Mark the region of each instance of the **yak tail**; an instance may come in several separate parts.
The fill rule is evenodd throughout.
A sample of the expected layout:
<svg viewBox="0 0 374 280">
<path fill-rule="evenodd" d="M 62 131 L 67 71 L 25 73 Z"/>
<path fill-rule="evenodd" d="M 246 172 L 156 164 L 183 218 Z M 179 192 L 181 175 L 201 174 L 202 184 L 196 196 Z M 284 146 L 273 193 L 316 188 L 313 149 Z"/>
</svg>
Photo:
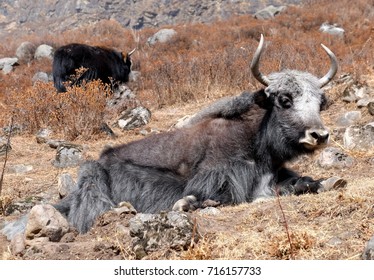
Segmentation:
<svg viewBox="0 0 374 280">
<path fill-rule="evenodd" d="M 97 161 L 88 161 L 82 165 L 79 172 L 77 188 L 70 193 L 56 205 L 53 206 L 64 215 L 66 216 L 70 224 L 77 228 L 80 233 L 86 233 L 93 225 L 96 218 L 103 213 L 115 206 L 115 205 L 111 198 L 110 182 L 108 174 L 104 168 Z"/>
</svg>

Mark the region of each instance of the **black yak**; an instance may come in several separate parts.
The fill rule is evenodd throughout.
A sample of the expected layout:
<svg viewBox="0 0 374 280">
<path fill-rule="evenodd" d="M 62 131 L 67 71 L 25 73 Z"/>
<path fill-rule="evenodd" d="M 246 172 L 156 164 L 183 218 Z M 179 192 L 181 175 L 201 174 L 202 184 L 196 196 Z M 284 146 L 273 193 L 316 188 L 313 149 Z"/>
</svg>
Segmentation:
<svg viewBox="0 0 374 280">
<path fill-rule="evenodd" d="M 289 194 L 315 193 L 324 188 L 319 180 L 314 180 L 309 177 L 302 177 L 285 167 L 285 163 L 302 154 L 309 154 L 328 143 L 329 133 L 322 123 L 319 111 L 324 108 L 325 96 L 321 88 L 333 78 L 337 71 L 337 59 L 331 51 L 322 45 L 330 58 L 331 66 L 327 74 L 320 79 L 308 73 L 291 70 L 286 70 L 265 76 L 259 70 L 259 63 L 263 47 L 263 36 L 251 64 L 252 73 L 266 87 L 253 93 L 245 92 L 238 96 L 221 100 L 203 110 L 192 119 L 187 127 L 150 136 L 143 139 L 104 150 L 97 161 L 89 161 L 81 165 L 77 186 L 73 191 L 55 206 L 82 233 L 87 232 L 93 224 L 96 217 L 123 201 L 129 202 L 140 212 L 154 213 L 162 210 L 185 209 L 202 206 L 208 201 L 214 201 L 223 205 L 250 202 L 261 197 Z"/>
<path fill-rule="evenodd" d="M 53 63 L 53 76 L 54 84 L 58 92 L 66 92 L 65 82 L 69 82 L 72 84 L 79 84 L 84 80 L 100 80 L 104 83 L 114 86 L 119 82 L 128 82 L 131 69 L 131 55 L 135 50 L 128 53 L 122 53 L 115 50 L 103 47 L 99 47 L 82 44 L 68 44 L 57 49 L 54 54 Z M 84 68 L 83 72 L 78 75 L 76 71 L 82 67 Z"/>
</svg>

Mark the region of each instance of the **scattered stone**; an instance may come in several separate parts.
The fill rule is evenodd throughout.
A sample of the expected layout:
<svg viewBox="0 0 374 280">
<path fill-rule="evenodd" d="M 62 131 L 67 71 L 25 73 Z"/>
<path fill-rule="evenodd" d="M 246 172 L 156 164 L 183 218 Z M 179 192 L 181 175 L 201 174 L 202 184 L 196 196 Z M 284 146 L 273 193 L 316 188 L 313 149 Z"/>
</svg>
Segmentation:
<svg viewBox="0 0 374 280">
<path fill-rule="evenodd" d="M 48 241 L 57 242 L 61 239 L 63 235 L 69 231 L 69 226 L 67 221 L 60 212 L 50 205 L 36 205 L 31 209 L 26 227 L 25 235 L 27 240 L 43 237 L 47 238 Z"/>
<path fill-rule="evenodd" d="M 365 150 L 370 149 L 374 147 L 374 122 L 373 122 L 364 126 L 358 125 L 354 125 L 347 128 L 344 134 L 343 139 L 344 147 L 348 149 Z"/>
<path fill-rule="evenodd" d="M 29 42 L 25 41 L 27 42 L 22 42 L 19 46 L 16 51 L 16 55 L 20 61 L 27 63 L 31 62 L 33 60 L 36 48 L 36 47 L 33 43 Z"/>
<path fill-rule="evenodd" d="M 344 151 L 338 148 L 332 147 L 327 147 L 322 151 L 318 160 L 319 165 L 324 168 L 339 168 L 339 169 L 353 166 L 355 160 L 351 157 L 344 153 Z"/>
<path fill-rule="evenodd" d="M 366 246 L 362 255 L 362 259 L 367 260 L 374 260 L 374 235 L 368 242 Z"/>
<path fill-rule="evenodd" d="M 147 108 L 140 106 L 133 109 L 125 110 L 122 114 L 117 123 L 120 128 L 125 130 L 129 130 L 143 126 L 149 123 L 149 122 L 151 118 L 151 113 Z"/>
<path fill-rule="evenodd" d="M 11 66 L 16 65 L 18 65 L 18 58 L 14 57 L 15 58 L 1 58 L 0 61 L 0 70 L 4 68 L 7 65 Z"/>
<path fill-rule="evenodd" d="M 282 6 L 276 7 L 272 5 L 269 5 L 269 6 L 259 11 L 254 14 L 254 18 L 262 20 L 267 20 L 272 19 L 277 15 L 282 12 L 286 9 L 286 6 Z"/>
<path fill-rule="evenodd" d="M 326 22 L 322 24 L 319 30 L 320 31 L 324 33 L 325 33 L 336 36 L 340 37 L 344 37 L 345 31 L 344 29 L 340 27 L 336 24 L 330 24 Z"/>
<path fill-rule="evenodd" d="M 138 214 L 129 221 L 130 233 L 133 238 L 132 244 L 137 258 L 140 259 L 144 257 L 149 253 L 157 250 L 164 249 L 182 250 L 187 249 L 193 239 L 198 240 L 198 234 L 194 225 L 189 215 L 183 212 L 176 212 L 172 211 L 172 212 L 157 214 Z"/>
<path fill-rule="evenodd" d="M 357 107 L 359 108 L 368 107 L 369 103 L 373 102 L 374 104 L 374 98 L 366 97 L 364 98 L 363 98 L 357 101 Z"/>
<path fill-rule="evenodd" d="M 52 162 L 53 166 L 60 168 L 73 167 L 80 165 L 84 160 L 83 157 L 83 148 L 82 146 L 70 143 L 63 143 L 58 146 L 56 154 L 55 160 Z"/>
<path fill-rule="evenodd" d="M 38 60 L 43 59 L 41 58 L 53 59 L 53 48 L 51 46 L 44 44 L 37 46 L 34 56 L 34 58 Z"/>
<path fill-rule="evenodd" d="M 64 140 L 57 140 L 49 139 L 51 140 L 47 140 L 46 144 L 51 148 L 56 149 L 61 145 L 70 144 Z"/>
<path fill-rule="evenodd" d="M 215 216 L 216 216 L 221 214 L 222 212 L 221 210 L 215 207 L 207 207 L 203 209 L 198 210 L 200 211 L 198 212 L 204 215 Z"/>
<path fill-rule="evenodd" d="M 49 82 L 49 77 L 47 73 L 43 72 L 38 72 L 33 76 L 32 81 L 34 85 L 36 82 L 40 82 L 47 83 Z"/>
<path fill-rule="evenodd" d="M 9 166 L 7 167 L 7 171 L 10 173 L 20 174 L 24 174 L 29 172 L 33 170 L 33 166 L 29 165 L 22 164 L 18 164 L 18 165 Z"/>
<path fill-rule="evenodd" d="M 42 144 L 47 143 L 48 140 L 49 142 L 49 137 L 51 136 L 52 132 L 53 131 L 47 128 L 45 128 L 40 130 L 39 130 L 36 136 L 36 140 L 38 144 Z"/>
<path fill-rule="evenodd" d="M 161 29 L 152 36 L 148 38 L 147 43 L 152 46 L 153 45 L 154 45 L 157 43 L 165 43 L 171 40 L 177 33 L 175 30 L 171 29 Z"/>
<path fill-rule="evenodd" d="M 367 87 L 359 84 L 355 82 L 347 82 L 347 84 L 344 90 L 343 91 L 343 98 L 342 100 L 346 102 L 356 102 L 362 99 L 369 98 L 368 92 L 370 91 Z"/>
<path fill-rule="evenodd" d="M 19 255 L 21 255 L 25 248 L 26 247 L 24 234 L 20 233 L 16 235 L 11 239 L 11 244 L 10 246 L 12 254 L 16 256 Z"/>
<path fill-rule="evenodd" d="M 344 115 L 339 117 L 337 121 L 337 125 L 341 127 L 347 127 L 352 125 L 356 123 L 361 119 L 362 115 L 361 116 L 361 111 L 351 111 L 344 114 Z"/>
<path fill-rule="evenodd" d="M 69 173 L 64 173 L 60 175 L 58 179 L 58 186 L 59 196 L 61 200 L 63 198 L 68 194 L 75 188 L 76 184 L 72 177 Z"/>
</svg>

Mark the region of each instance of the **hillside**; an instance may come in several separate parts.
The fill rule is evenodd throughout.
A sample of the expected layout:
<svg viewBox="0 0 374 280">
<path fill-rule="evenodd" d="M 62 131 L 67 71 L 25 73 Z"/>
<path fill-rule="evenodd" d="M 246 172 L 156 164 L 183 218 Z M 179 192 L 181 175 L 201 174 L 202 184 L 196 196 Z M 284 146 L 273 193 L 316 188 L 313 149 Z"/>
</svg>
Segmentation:
<svg viewBox="0 0 374 280">
<path fill-rule="evenodd" d="M 133 57 L 133 70 L 140 72 L 139 78 L 128 84 L 140 103 L 152 112 L 151 121 L 145 126 L 131 130 L 123 130 L 113 125 L 117 138 L 113 138 L 99 130 L 93 121 L 101 118 L 109 94 L 97 83 L 87 89 L 73 89 L 65 94 L 57 95 L 51 81 L 44 83 L 33 83 L 32 78 L 39 70 L 51 75 L 51 59 L 44 59 L 21 62 L 8 74 L 0 73 L 0 108 L 1 145 L 7 139 L 11 118 L 16 128 L 10 138 L 12 149 L 8 155 L 1 192 L 0 223 L 16 219 L 36 204 L 53 203 L 59 200 L 59 180 L 62 174 L 69 173 L 73 179 L 77 178 L 78 166 L 59 168 L 52 165 L 57 152 L 47 144 L 36 142 L 36 135 L 40 129 L 51 128 L 53 138 L 82 146 L 84 159 L 96 159 L 104 147 L 140 139 L 150 134 L 167 131 L 182 117 L 196 112 L 219 98 L 238 94 L 244 90 L 254 90 L 262 87 L 250 74 L 249 65 L 261 33 L 265 36 L 266 46 L 261 63 L 261 72 L 270 73 L 287 68 L 310 72 L 320 78 L 329 69 L 329 61 L 320 44 L 328 46 L 338 57 L 339 71 L 334 80 L 325 90 L 329 100 L 329 108 L 322 112 L 322 120 L 332 133 L 329 147 L 338 149 L 336 165 L 321 165 L 322 150 L 310 156 L 305 156 L 288 165 L 303 175 L 318 178 L 340 177 L 347 181 L 347 187 L 313 195 L 289 196 L 233 206 L 218 207 L 219 215 L 196 211 L 189 214 L 197 226 L 200 239 L 183 250 L 161 248 L 148 254 L 145 259 L 360 259 L 368 241 L 374 234 L 374 181 L 373 177 L 374 157 L 374 145 L 370 141 L 370 123 L 374 122 L 369 103 L 374 97 L 374 25 L 374 6 L 372 0 L 340 1 L 317 0 L 304 2 L 296 6 L 291 6 L 271 20 L 257 20 L 251 15 L 253 6 L 245 9 L 247 1 L 222 1 L 222 5 L 232 4 L 225 13 L 218 13 L 211 1 L 195 1 L 210 7 L 199 14 L 185 17 L 178 13 L 178 19 L 161 20 L 178 1 L 158 1 L 157 16 L 138 30 L 130 29 L 145 12 L 134 4 L 133 9 L 138 9 L 134 20 L 123 13 L 112 13 L 116 8 L 111 5 L 101 7 L 104 17 L 98 20 L 89 11 L 97 11 L 85 1 L 72 1 L 59 9 L 51 7 L 62 1 L 46 1 L 50 10 L 48 28 L 42 31 L 34 28 L 39 24 L 35 16 L 25 17 L 26 5 L 19 1 L 3 1 L 0 5 L 0 24 L 6 30 L 7 44 L 0 45 L 0 57 L 14 57 L 18 46 L 26 40 L 36 45 L 49 44 L 54 48 L 73 42 L 109 46 L 125 52 L 137 47 Z M 0 235 L 0 254 L 3 259 L 128 259 L 139 258 L 132 246 L 128 225 L 131 213 L 122 216 L 111 213 L 102 217 L 91 231 L 82 236 L 72 232 L 61 242 L 49 242 L 43 247 L 36 243 L 18 254 L 9 253 L 16 247 Z M 362 129 L 369 127 L 360 137 L 369 136 L 369 144 L 364 147 L 348 146 L 344 139 L 347 131 L 356 127 Z M 178 33 L 169 42 L 149 45 L 147 39 L 165 25 Z M 344 28 L 344 37 L 320 32 L 320 26 L 326 22 Z M 347 124 L 340 121 L 347 112 L 359 112 Z M 82 21 L 75 16 L 65 17 L 74 10 L 85 16 Z M 35 13 L 43 14 L 39 1 L 35 1 Z M 21 26 L 9 19 L 11 15 L 16 17 L 18 22 L 25 18 Z M 5 155 L 0 153 L 0 166 L 4 165 Z M 31 168 L 16 170 L 21 165 Z M 263 1 L 255 1 L 258 8 Z M 268 1 L 276 4 L 286 1 Z"/>
</svg>

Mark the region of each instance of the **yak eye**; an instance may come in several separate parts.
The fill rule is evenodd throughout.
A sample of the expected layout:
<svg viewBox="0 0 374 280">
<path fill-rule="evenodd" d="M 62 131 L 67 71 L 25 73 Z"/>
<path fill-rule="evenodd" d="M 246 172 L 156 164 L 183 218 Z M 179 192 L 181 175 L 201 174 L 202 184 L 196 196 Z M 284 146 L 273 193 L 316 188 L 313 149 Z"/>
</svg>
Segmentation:
<svg viewBox="0 0 374 280">
<path fill-rule="evenodd" d="M 291 107 L 293 103 L 292 100 L 291 96 L 285 95 L 280 95 L 278 101 L 279 99 L 279 103 L 281 107 L 286 108 L 286 109 Z"/>
</svg>

